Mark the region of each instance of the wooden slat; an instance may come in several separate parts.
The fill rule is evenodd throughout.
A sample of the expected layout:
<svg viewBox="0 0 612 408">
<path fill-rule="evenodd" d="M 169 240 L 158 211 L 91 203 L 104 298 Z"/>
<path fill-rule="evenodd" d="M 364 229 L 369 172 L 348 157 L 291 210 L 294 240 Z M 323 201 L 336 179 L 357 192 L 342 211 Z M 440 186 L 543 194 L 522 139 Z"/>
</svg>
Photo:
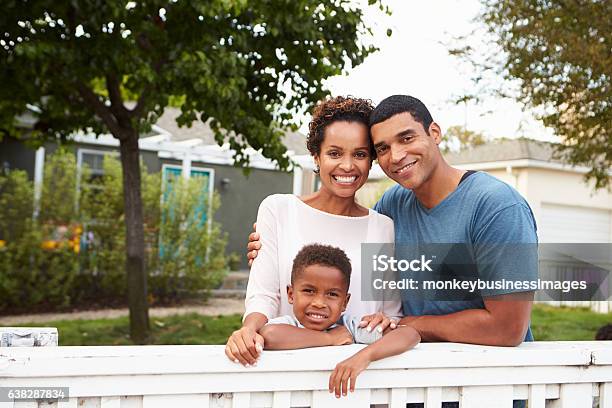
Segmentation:
<svg viewBox="0 0 612 408">
<path fill-rule="evenodd" d="M 492 407 L 501 408 L 512 408 L 513 404 L 513 391 L 512 386 L 490 386 L 486 387 L 482 386 L 473 386 L 469 387 L 462 387 L 460 394 L 460 407 L 479 408 L 488 408 Z"/>
<path fill-rule="evenodd" d="M 546 398 L 546 385 L 540 384 L 530 385 L 529 388 L 528 402 L 529 408 L 545 408 Z"/>
<path fill-rule="evenodd" d="M 78 406 L 78 398 L 74 397 L 73 397 L 71 398 L 70 398 L 65 401 L 58 401 L 57 408 L 77 408 Z"/>
<path fill-rule="evenodd" d="M 559 399 L 551 401 L 547 406 L 547 408 L 561 408 L 592 407 L 592 383 L 581 383 L 579 384 L 561 384 Z"/>
<path fill-rule="evenodd" d="M 291 393 L 289 392 L 274 392 L 273 397 L 272 408 L 289 408 L 291 404 Z"/>
<path fill-rule="evenodd" d="M 232 408 L 245 408 L 250 407 L 250 393 L 246 392 L 240 392 L 238 393 L 234 393 L 233 396 L 232 404 Z"/>
<path fill-rule="evenodd" d="M 15 401 L 13 405 L 14 408 L 38 408 L 38 402 L 36 401 Z"/>
<path fill-rule="evenodd" d="M 101 408 L 120 408 L 121 404 L 121 400 L 119 396 L 109 396 L 107 397 L 101 397 Z"/>
<path fill-rule="evenodd" d="M 439 387 L 430 387 L 425 389 L 425 401 L 424 408 L 441 408 L 442 402 L 442 389 Z"/>
<path fill-rule="evenodd" d="M 208 408 L 210 399 L 208 394 L 170 394 L 168 395 L 147 395 L 143 396 L 142 403 L 142 408 L 162 408 L 175 406 L 185 408 Z"/>
<path fill-rule="evenodd" d="M 406 402 L 407 392 L 405 388 L 392 388 L 390 398 L 389 404 L 389 408 L 403 408 L 406 406 Z"/>
<path fill-rule="evenodd" d="M 334 394 L 330 393 L 326 390 L 322 391 L 313 391 L 313 399 L 311 408 L 326 408 L 330 407 L 347 408 L 370 408 L 370 391 L 367 389 L 357 389 L 352 393 L 348 393 L 346 397 L 336 398 Z"/>
<path fill-rule="evenodd" d="M 608 382 L 609 383 L 602 383 L 600 386 L 600 408 L 612 408 L 612 383 Z"/>
</svg>

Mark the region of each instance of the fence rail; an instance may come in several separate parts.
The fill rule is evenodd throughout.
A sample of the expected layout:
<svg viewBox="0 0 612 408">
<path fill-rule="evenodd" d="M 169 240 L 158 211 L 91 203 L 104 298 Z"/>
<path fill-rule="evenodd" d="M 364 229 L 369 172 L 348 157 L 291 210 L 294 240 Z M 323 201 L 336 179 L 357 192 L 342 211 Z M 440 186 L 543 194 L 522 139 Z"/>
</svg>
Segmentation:
<svg viewBox="0 0 612 408">
<path fill-rule="evenodd" d="M 420 344 L 415 350 L 374 363 L 358 377 L 356 391 L 345 398 L 337 399 L 327 392 L 328 377 L 336 363 L 348 357 L 363 346 L 358 345 L 289 351 L 264 352 L 257 366 L 248 368 L 229 362 L 225 357 L 222 346 L 140 346 L 94 347 L 0 348 L 0 387 L 69 387 L 70 399 L 49 405 L 45 402 L 0 402 L 0 408 L 16 407 L 101 408 L 218 407 L 368 407 L 372 404 L 386 404 L 390 407 L 404 407 L 407 402 L 424 403 L 426 408 L 441 407 L 442 401 L 459 401 L 461 407 L 512 407 L 512 400 L 529 400 L 528 408 L 591 408 L 598 400 L 601 408 L 612 408 L 612 342 L 537 342 L 513 348 L 490 347 L 449 343 Z"/>
</svg>

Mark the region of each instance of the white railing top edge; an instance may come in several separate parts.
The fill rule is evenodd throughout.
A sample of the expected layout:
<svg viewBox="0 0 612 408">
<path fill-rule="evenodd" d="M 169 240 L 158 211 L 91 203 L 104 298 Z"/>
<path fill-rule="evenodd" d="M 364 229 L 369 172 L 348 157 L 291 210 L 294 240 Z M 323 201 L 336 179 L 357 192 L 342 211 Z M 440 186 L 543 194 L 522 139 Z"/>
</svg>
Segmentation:
<svg viewBox="0 0 612 408">
<path fill-rule="evenodd" d="M 337 363 L 353 354 L 364 346 L 358 345 L 284 351 L 265 351 L 256 367 L 246 368 L 228 361 L 224 354 L 224 346 L 136 346 L 80 347 L 14 348 L 0 349 L 0 378 L 25 377 L 50 377 L 108 375 L 175 374 L 197 373 L 204 374 L 252 372 L 323 371 L 332 370 Z M 612 342 L 594 342 L 544 342 L 526 343 L 518 347 L 491 347 L 452 343 L 435 343 L 421 344 L 415 349 L 398 356 L 385 359 L 372 364 L 368 370 L 418 368 L 465 368 L 490 367 L 612 365 Z"/>
</svg>

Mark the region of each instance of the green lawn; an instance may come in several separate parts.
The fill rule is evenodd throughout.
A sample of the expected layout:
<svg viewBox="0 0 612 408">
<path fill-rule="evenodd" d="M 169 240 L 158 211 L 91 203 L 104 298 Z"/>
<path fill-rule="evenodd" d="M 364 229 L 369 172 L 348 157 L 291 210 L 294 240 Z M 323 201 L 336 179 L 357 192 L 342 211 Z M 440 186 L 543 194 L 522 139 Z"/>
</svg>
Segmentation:
<svg viewBox="0 0 612 408">
<path fill-rule="evenodd" d="M 241 326 L 241 315 L 211 317 L 199 315 L 194 313 L 185 315 L 162 318 L 150 318 L 153 339 L 152 344 L 224 344 L 230 333 Z M 132 344 L 129 338 L 129 323 L 127 317 L 115 319 L 56 321 L 47 325 L 57 327 L 59 332 L 60 345 L 127 345 Z"/>
<path fill-rule="evenodd" d="M 211 317 L 194 314 L 161 318 L 151 318 L 151 325 L 153 337 L 152 344 L 223 344 L 231 332 L 240 327 L 241 317 L 238 315 Z M 536 340 L 593 340 L 596 332 L 601 326 L 612 322 L 612 313 L 607 315 L 594 313 L 586 309 L 564 308 L 555 308 L 536 304 L 532 316 L 532 329 Z M 128 318 L 114 319 L 58 321 L 48 323 L 47 326 L 57 327 L 60 335 L 60 345 L 126 345 L 131 344 L 128 335 L 129 331 Z M 40 326 L 39 323 L 31 326 Z"/>
<path fill-rule="evenodd" d="M 612 313 L 608 314 L 603 314 L 595 313 L 587 309 L 579 308 L 555 307 L 540 305 L 535 305 L 532 314 L 532 328 L 533 334 L 536 340 L 544 341 L 563 340 L 594 340 L 597 330 L 601 327 L 607 324 L 612 324 Z"/>
</svg>

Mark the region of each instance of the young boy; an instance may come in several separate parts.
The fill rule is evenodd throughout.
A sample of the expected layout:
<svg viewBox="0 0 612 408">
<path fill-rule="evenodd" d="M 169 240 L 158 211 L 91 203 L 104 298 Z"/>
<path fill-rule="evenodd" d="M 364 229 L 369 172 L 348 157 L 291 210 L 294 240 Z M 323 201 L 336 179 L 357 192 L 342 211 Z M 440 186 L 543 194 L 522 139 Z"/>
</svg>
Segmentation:
<svg viewBox="0 0 612 408">
<path fill-rule="evenodd" d="M 354 391 L 356 378 L 371 362 L 390 356 L 399 354 L 417 345 L 421 341 L 418 332 L 411 327 L 403 326 L 381 333 L 360 327 L 360 316 L 342 316 L 350 297 L 348 291 L 351 272 L 350 260 L 341 249 L 326 245 L 312 244 L 301 249 L 294 260 L 291 278 L 291 285 L 287 287 L 288 300 L 293 306 L 294 316 L 282 316 L 271 320 L 259 331 L 264 339 L 264 348 L 270 350 L 281 350 L 311 347 L 340 345 L 356 343 L 368 344 L 368 346 L 349 358 L 339 363 L 330 377 L 329 390 L 339 398 L 341 394 L 346 396 L 350 384 L 350 392 Z M 340 321 L 341 325 L 335 324 Z"/>
</svg>

